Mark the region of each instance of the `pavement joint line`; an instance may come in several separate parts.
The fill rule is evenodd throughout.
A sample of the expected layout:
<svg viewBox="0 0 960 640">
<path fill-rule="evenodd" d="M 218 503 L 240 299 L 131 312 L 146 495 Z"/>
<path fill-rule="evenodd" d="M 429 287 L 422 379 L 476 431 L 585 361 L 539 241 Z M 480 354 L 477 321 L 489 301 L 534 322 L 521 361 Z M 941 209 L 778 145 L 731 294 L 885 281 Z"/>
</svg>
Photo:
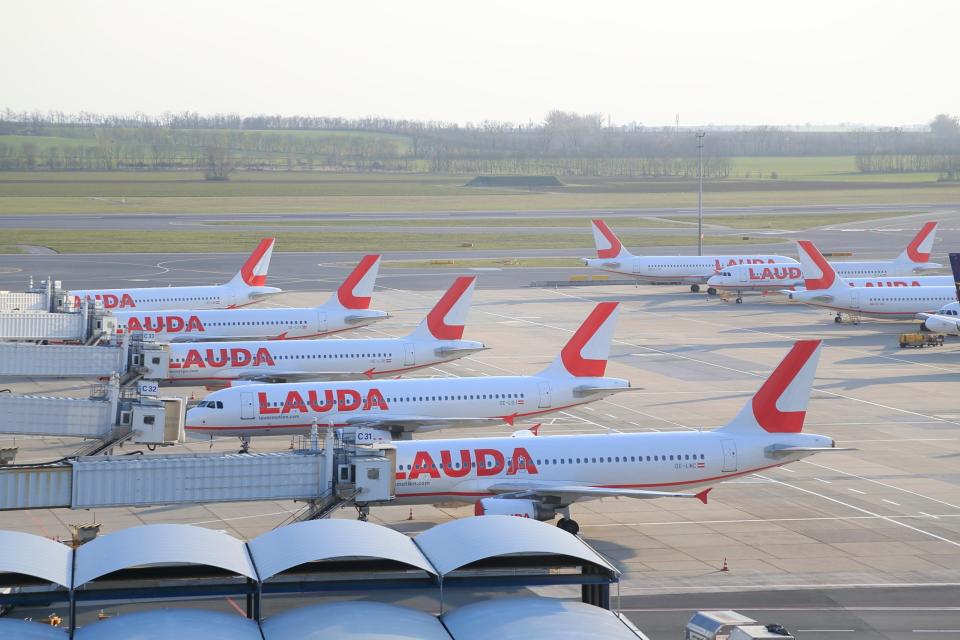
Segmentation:
<svg viewBox="0 0 960 640">
<path fill-rule="evenodd" d="M 801 460 L 800 462 L 845 475 L 893 489 L 919 497 L 956 509 L 960 509 L 960 506 L 919 493 L 908 489 L 904 489 L 891 484 L 868 478 L 855 474 L 826 466 L 821 464 L 806 460 Z"/>
<path fill-rule="evenodd" d="M 645 346 L 613 339 L 613 343 L 644 349 L 685 360 L 755 377 L 763 377 L 769 374 L 742 370 L 675 353 L 668 352 Z M 951 420 L 942 419 L 917 412 L 881 404 L 850 396 L 813 387 L 813 391 L 870 405 L 885 409 L 922 417 L 931 420 L 939 420 L 944 423 L 953 424 L 960 426 L 960 422 Z M 595 302 L 595 300 L 548 289 L 542 289 L 545 291 L 568 297 Z M 759 331 L 753 331 L 757 333 L 795 340 L 796 338 L 784 335 Z M 541 326 L 557 329 L 571 333 L 573 331 L 543 324 Z M 634 309 L 640 313 L 653 313 L 640 309 Z M 952 373 L 958 373 L 954 370 L 943 370 Z"/>
<path fill-rule="evenodd" d="M 663 526 L 696 524 L 700 525 L 721 524 L 737 524 L 791 522 L 844 521 L 873 520 L 880 519 L 924 519 L 928 517 L 933 518 L 958 518 L 960 514 L 942 514 L 935 516 L 928 514 L 921 515 L 903 515 L 885 516 L 881 515 L 861 516 L 818 516 L 787 518 L 758 518 L 715 520 L 686 520 L 625 523 L 600 523 L 594 524 L 582 523 L 580 528 L 603 528 L 629 526 L 639 527 L 646 526 Z M 732 481 L 724 484 L 760 484 L 756 483 L 739 482 Z M 770 482 L 765 479 L 763 485 Z"/>
<path fill-rule="evenodd" d="M 760 478 L 761 477 L 805 493 L 816 496 L 829 501 L 869 515 L 874 516 L 900 526 L 947 543 L 960 548 L 960 542 L 955 541 L 897 520 L 893 517 L 882 515 L 842 501 L 836 498 L 824 495 L 811 490 L 757 474 Z"/>
</svg>

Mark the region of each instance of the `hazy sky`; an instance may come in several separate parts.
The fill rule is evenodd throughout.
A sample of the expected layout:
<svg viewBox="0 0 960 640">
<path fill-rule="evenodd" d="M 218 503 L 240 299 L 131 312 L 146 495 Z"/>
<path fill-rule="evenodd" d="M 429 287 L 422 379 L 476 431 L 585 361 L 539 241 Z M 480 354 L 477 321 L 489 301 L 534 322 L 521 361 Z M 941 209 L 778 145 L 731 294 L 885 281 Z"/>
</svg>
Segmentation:
<svg viewBox="0 0 960 640">
<path fill-rule="evenodd" d="M 960 113 L 960 81 L 956 69 L 960 0 L 700 1 L 433 1 L 189 1 L 4 0 L 1 14 L 5 26 L 0 45 L 0 108 L 124 113 L 178 111 L 336 115 L 351 117 L 370 115 L 463 122 L 484 120 L 539 121 L 552 108 L 609 114 L 615 123 L 672 124 L 678 112 L 682 124 L 923 123 L 939 112 Z"/>
</svg>

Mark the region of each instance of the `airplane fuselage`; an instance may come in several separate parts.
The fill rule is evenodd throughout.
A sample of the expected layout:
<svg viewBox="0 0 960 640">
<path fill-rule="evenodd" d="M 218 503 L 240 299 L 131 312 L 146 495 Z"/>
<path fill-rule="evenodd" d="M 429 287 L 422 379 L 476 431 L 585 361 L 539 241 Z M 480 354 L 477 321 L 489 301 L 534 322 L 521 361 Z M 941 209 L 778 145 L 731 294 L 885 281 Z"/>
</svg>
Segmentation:
<svg viewBox="0 0 960 640">
<path fill-rule="evenodd" d="M 712 256 L 630 256 L 610 258 L 597 258 L 584 260 L 588 267 L 628 276 L 642 281 L 653 282 L 680 282 L 688 284 L 705 284 L 711 275 L 724 268 L 735 265 L 750 264 L 756 265 L 780 263 L 797 264 L 795 260 L 784 256 L 772 255 L 716 255 Z"/>
<path fill-rule="evenodd" d="M 921 286 L 919 287 L 897 287 L 893 288 L 847 287 L 830 290 L 811 290 L 797 291 L 790 294 L 790 299 L 850 314 L 895 320 L 902 319 L 914 319 L 917 313 L 934 313 L 946 304 L 956 301 L 956 291 L 954 286 Z"/>
<path fill-rule="evenodd" d="M 171 343 L 170 348 L 169 378 L 166 383 L 197 383 L 214 385 L 237 380 L 284 380 L 315 375 L 317 379 L 348 377 L 363 378 L 397 374 L 453 360 L 485 348 L 482 343 L 461 340 L 433 341 L 407 339 L 354 339 L 348 340 L 250 341 L 209 343 Z"/>
<path fill-rule="evenodd" d="M 279 293 L 280 289 L 273 287 L 234 287 L 226 285 L 213 285 L 209 286 L 114 289 L 71 290 L 68 294 L 70 307 L 79 308 L 83 300 L 102 302 L 104 308 L 110 310 L 129 310 L 146 311 L 184 309 L 227 309 L 253 304 L 266 297 Z"/>
<path fill-rule="evenodd" d="M 611 388 L 629 388 L 629 382 L 618 378 L 553 378 L 538 376 L 492 376 L 472 378 L 393 379 L 363 381 L 243 386 L 217 391 L 207 396 L 203 404 L 216 403 L 215 407 L 199 406 L 188 411 L 185 431 L 195 437 L 220 436 L 294 435 L 308 433 L 315 420 L 319 426 L 333 425 L 338 427 L 384 421 L 450 420 L 432 427 L 429 422 L 417 428 L 424 431 L 455 426 L 457 420 L 502 418 L 505 423 L 541 415 L 601 399 L 605 393 L 585 394 L 577 390 L 586 387 Z"/>
<path fill-rule="evenodd" d="M 535 482 L 539 486 L 548 484 L 675 491 L 695 489 L 793 462 L 809 454 L 800 452 L 777 457 L 769 453 L 771 445 L 819 447 L 833 447 L 833 441 L 828 437 L 801 433 L 751 436 L 720 431 L 680 432 L 489 438 L 445 440 L 421 440 L 397 442 L 396 502 L 413 504 L 455 501 L 471 502 L 493 495 L 488 487 L 512 483 Z"/>
<path fill-rule="evenodd" d="M 366 326 L 388 315 L 382 312 L 369 310 L 326 310 L 322 308 L 247 309 L 175 310 L 155 312 L 116 310 L 112 313 L 118 320 L 119 332 L 142 331 L 155 333 L 158 342 L 257 339 L 285 339 L 317 337 Z"/>
</svg>

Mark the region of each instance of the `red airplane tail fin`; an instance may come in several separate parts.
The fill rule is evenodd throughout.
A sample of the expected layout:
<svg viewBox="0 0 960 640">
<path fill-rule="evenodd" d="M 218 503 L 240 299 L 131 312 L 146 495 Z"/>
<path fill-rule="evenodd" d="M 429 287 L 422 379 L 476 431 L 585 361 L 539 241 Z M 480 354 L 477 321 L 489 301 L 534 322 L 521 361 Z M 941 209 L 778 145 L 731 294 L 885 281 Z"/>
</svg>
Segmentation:
<svg viewBox="0 0 960 640">
<path fill-rule="evenodd" d="M 462 276 L 457 278 L 451 286 L 412 333 L 410 337 L 431 340 L 458 340 L 462 338 L 468 313 L 471 305 L 472 297 L 476 282 L 476 276 Z"/>
<path fill-rule="evenodd" d="M 559 377 L 600 377 L 604 375 L 618 313 L 619 302 L 602 302 L 597 305 L 573 335 L 554 360 L 540 375 Z"/>
<path fill-rule="evenodd" d="M 351 310 L 366 310 L 370 307 L 372 295 L 378 274 L 381 259 L 381 255 L 365 255 L 358 264 L 338 288 L 335 296 L 330 299 L 329 303 Z"/>
<path fill-rule="evenodd" d="M 229 284 L 244 287 L 262 287 L 266 285 L 269 266 L 275 242 L 275 238 L 266 238 L 261 240 L 258 245 Z"/>
</svg>

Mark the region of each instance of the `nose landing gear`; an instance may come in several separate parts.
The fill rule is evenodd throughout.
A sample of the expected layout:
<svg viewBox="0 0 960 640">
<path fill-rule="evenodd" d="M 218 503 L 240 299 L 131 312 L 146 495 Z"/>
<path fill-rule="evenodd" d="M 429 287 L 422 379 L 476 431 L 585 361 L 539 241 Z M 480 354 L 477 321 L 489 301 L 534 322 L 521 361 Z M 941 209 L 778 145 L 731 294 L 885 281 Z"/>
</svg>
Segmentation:
<svg viewBox="0 0 960 640">
<path fill-rule="evenodd" d="M 238 453 L 244 454 L 248 454 L 250 445 L 250 436 L 241 436 L 239 437 L 241 444 L 241 448 Z"/>
</svg>

